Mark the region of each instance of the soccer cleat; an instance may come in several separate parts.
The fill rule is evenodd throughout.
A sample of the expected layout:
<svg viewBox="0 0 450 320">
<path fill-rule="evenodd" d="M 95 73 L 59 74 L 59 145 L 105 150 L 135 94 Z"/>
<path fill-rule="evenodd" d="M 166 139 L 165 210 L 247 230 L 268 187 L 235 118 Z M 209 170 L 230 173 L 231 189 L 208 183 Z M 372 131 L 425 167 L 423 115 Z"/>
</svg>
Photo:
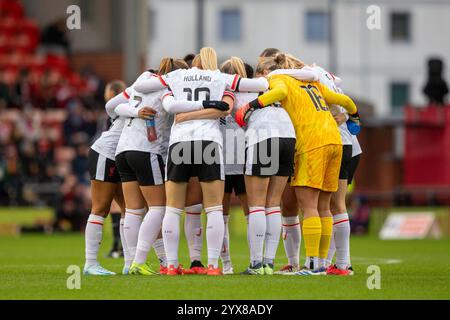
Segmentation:
<svg viewBox="0 0 450 320">
<path fill-rule="evenodd" d="M 108 276 L 117 274 L 104 268 L 97 264 L 98 265 L 88 266 L 90 267 L 85 266 L 83 270 L 83 274 L 86 275 L 93 275 Z"/>
<path fill-rule="evenodd" d="M 190 268 L 185 270 L 184 269 L 184 274 L 189 275 L 200 274 L 202 275 L 207 274 L 208 269 L 204 267 L 202 263 L 200 261 L 196 260 L 194 260 L 191 264 Z"/>
<path fill-rule="evenodd" d="M 264 274 L 267 275 L 273 275 L 274 273 L 274 265 L 269 263 L 270 264 L 264 264 L 263 269 L 264 267 Z"/>
<path fill-rule="evenodd" d="M 233 266 L 232 266 L 231 262 L 226 262 L 228 263 L 223 263 L 223 267 L 222 274 L 225 275 L 230 275 L 234 274 Z"/>
<path fill-rule="evenodd" d="M 319 268 L 315 270 L 312 270 L 305 267 L 303 267 L 298 271 L 294 273 L 293 274 L 293 275 L 304 276 L 311 276 L 326 275 L 326 268 L 324 267 Z"/>
<path fill-rule="evenodd" d="M 122 270 L 122 275 L 129 275 L 129 267 L 128 266 L 124 266 Z"/>
<path fill-rule="evenodd" d="M 327 273 L 327 268 L 325 267 L 320 267 L 320 268 L 313 270 L 311 270 L 313 276 L 314 275 L 326 275 Z"/>
<path fill-rule="evenodd" d="M 349 266 L 348 268 L 349 272 L 349 275 L 352 276 L 354 275 L 354 271 L 352 267 L 353 266 Z"/>
<path fill-rule="evenodd" d="M 170 265 L 168 266 L 166 275 L 169 276 L 183 275 L 184 274 L 183 269 L 181 264 L 179 264 L 178 269 L 177 267 L 176 269 L 174 265 Z"/>
<path fill-rule="evenodd" d="M 216 268 L 215 269 L 213 265 L 209 265 L 207 271 L 207 275 L 210 276 L 218 276 L 222 275 L 222 272 L 220 268 L 218 268 L 220 267 Z"/>
<path fill-rule="evenodd" d="M 162 264 L 160 265 L 159 274 L 162 275 L 166 275 L 167 273 L 168 268 L 162 265 Z"/>
<path fill-rule="evenodd" d="M 129 273 L 132 275 L 147 275 L 145 276 L 153 275 L 157 275 L 158 273 L 152 269 L 148 263 L 140 264 L 133 262 L 130 268 Z"/>
<path fill-rule="evenodd" d="M 350 276 L 350 270 L 348 269 L 343 270 L 338 268 L 336 265 L 332 265 L 327 269 L 326 274 L 329 275 L 346 276 Z"/>
<path fill-rule="evenodd" d="M 250 265 L 245 271 L 240 274 L 244 275 L 264 275 L 264 269 L 261 263 L 259 263 L 254 266 L 252 266 Z"/>
<path fill-rule="evenodd" d="M 292 275 L 296 272 L 299 271 L 298 267 L 290 265 L 286 265 L 283 267 L 278 271 L 274 272 L 274 274 L 281 275 Z"/>
</svg>

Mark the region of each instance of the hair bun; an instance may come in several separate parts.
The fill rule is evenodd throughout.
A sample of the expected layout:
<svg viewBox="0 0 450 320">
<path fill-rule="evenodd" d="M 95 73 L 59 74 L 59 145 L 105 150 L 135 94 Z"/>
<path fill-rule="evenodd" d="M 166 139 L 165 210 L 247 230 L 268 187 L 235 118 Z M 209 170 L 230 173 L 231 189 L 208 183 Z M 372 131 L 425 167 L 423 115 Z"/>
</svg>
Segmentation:
<svg viewBox="0 0 450 320">
<path fill-rule="evenodd" d="M 287 59 L 286 55 L 283 53 L 280 53 L 276 54 L 276 55 L 274 59 L 275 63 L 279 65 L 284 65 L 286 63 Z"/>
</svg>

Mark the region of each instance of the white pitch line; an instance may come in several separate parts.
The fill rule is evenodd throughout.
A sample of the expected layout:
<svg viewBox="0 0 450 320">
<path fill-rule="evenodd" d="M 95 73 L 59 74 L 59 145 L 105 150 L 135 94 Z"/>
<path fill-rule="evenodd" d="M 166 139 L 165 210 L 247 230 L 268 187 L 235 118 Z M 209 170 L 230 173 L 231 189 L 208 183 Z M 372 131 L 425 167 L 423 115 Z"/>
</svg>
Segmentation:
<svg viewBox="0 0 450 320">
<path fill-rule="evenodd" d="M 399 259 L 395 259 L 379 258 L 359 257 L 351 257 L 351 261 L 357 261 L 360 263 L 365 263 L 370 264 L 374 263 L 381 264 L 398 264 L 403 263 L 403 260 Z"/>
</svg>

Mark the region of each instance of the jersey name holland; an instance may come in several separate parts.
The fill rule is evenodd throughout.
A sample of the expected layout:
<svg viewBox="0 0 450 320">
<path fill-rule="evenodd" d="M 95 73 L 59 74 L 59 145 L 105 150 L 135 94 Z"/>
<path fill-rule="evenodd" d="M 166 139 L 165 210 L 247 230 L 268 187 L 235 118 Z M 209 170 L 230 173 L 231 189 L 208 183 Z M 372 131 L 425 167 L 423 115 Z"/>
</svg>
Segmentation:
<svg viewBox="0 0 450 320">
<path fill-rule="evenodd" d="M 238 77 L 234 75 L 223 74 L 219 71 L 203 70 L 194 67 L 190 69 L 178 69 L 162 77 L 170 88 L 173 94 L 175 99 L 180 100 L 196 101 L 213 100 L 222 100 L 224 92 L 227 88 L 233 88 Z M 219 125 L 219 119 L 200 119 L 173 124 L 170 137 L 170 145 L 183 141 L 194 141 L 198 140 L 213 141 L 221 145 L 223 140 Z"/>
<path fill-rule="evenodd" d="M 338 93 L 342 92 L 339 90 L 334 82 L 333 77 L 329 72 L 318 66 L 313 67 L 319 74 L 319 81 L 330 89 Z M 341 135 L 343 145 L 352 145 L 352 136 L 348 129 L 347 124 L 344 122 L 338 127 Z M 334 116 L 336 113 L 346 113 L 346 111 L 343 107 L 339 106 L 330 106 L 330 110 Z"/>
<path fill-rule="evenodd" d="M 162 107 L 161 99 L 166 90 L 162 90 L 148 94 L 140 94 L 133 90 L 132 91 L 129 102 L 130 106 L 135 108 L 150 107 L 156 111 L 155 122 L 155 127 L 157 136 L 157 140 L 153 141 L 149 141 L 147 137 L 147 127 L 145 121 L 139 118 L 129 118 L 125 120 L 125 125 L 122 131 L 116 152 L 116 155 L 126 151 L 138 151 L 159 154 L 165 159 L 167 152 L 170 129 L 173 119 Z"/>
<path fill-rule="evenodd" d="M 268 106 L 254 111 L 250 118 L 245 132 L 246 136 L 246 145 L 250 146 L 271 138 L 296 138 L 295 130 L 291 120 L 287 112 L 281 106 Z M 236 105 L 240 107 L 251 101 L 255 100 L 259 94 L 257 93 L 238 93 L 236 95 Z"/>
<path fill-rule="evenodd" d="M 123 129 L 125 124 L 125 118 L 121 117 L 117 117 L 113 122 L 109 129 L 109 130 L 103 132 L 99 138 L 95 141 L 91 148 L 92 149 L 101 155 L 111 160 L 115 160 L 116 149 Z M 133 84 L 125 90 L 123 94 L 129 96 L 132 91 L 133 85 L 139 81 L 147 79 L 151 77 L 152 75 L 149 71 L 144 71 Z"/>
</svg>

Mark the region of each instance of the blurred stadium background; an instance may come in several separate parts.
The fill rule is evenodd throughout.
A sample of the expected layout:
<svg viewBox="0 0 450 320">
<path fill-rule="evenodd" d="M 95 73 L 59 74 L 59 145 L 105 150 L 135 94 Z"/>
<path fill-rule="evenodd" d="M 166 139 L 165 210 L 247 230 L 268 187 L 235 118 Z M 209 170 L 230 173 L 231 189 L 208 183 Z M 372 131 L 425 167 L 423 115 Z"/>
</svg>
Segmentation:
<svg viewBox="0 0 450 320">
<path fill-rule="evenodd" d="M 343 89 L 359 103 L 364 126 L 360 139 L 364 154 L 350 196 L 353 233 L 378 232 L 390 211 L 434 213 L 430 228 L 422 236 L 449 234 L 450 175 L 450 106 L 446 106 L 444 79 L 449 79 L 450 44 L 443 39 L 450 28 L 450 1 L 442 0 L 314 0 L 150 0 L 57 0 L 0 0 L 0 234 L 17 234 L 21 232 L 35 232 L 82 231 L 90 210 L 89 179 L 87 172 L 87 152 L 91 144 L 105 127 L 106 115 L 104 111 L 103 92 L 105 83 L 114 79 L 123 79 L 130 83 L 147 67 L 157 66 L 160 58 L 167 55 L 181 57 L 206 45 L 216 48 L 221 60 L 235 54 L 253 65 L 262 50 L 267 47 L 276 47 L 300 57 L 307 63 L 315 62 L 343 78 Z M 66 23 L 73 13 L 66 10 L 76 4 L 81 10 L 81 29 L 68 30 Z M 379 28 L 371 29 L 366 22 L 379 12 Z M 416 220 L 409 228 L 418 228 Z"/>
</svg>

